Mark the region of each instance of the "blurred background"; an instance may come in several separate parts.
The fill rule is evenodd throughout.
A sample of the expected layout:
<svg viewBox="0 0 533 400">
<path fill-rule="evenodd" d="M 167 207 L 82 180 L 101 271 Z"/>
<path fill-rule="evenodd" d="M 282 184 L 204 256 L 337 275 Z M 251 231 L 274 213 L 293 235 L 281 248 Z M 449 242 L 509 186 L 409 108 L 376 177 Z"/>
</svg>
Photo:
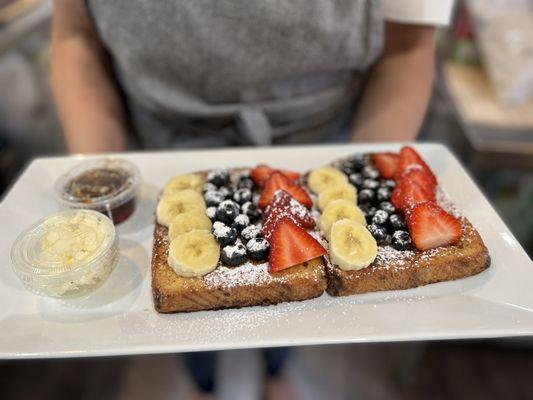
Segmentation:
<svg viewBox="0 0 533 400">
<path fill-rule="evenodd" d="M 454 151 L 529 254 L 533 255 L 533 0 L 470 0 L 456 3 L 452 25 L 439 31 L 437 75 L 430 106 L 419 140 L 443 143 Z M 434 398 L 533 398 L 533 386 L 529 375 L 533 368 L 532 341 L 498 341 L 392 344 L 301 348 L 294 353 L 286 369 L 302 398 Z M 52 101 L 49 79 L 49 35 L 53 5 L 51 0 L 0 0 L 0 195 L 5 192 L 27 162 L 37 156 L 64 153 L 65 146 Z M 170 355 L 91 360 L 0 362 L 0 399 L 33 398 L 38 394 L 41 399 L 76 398 L 181 398 L 190 383 L 178 360 Z M 247 365 L 259 365 L 255 352 L 228 352 L 219 360 L 231 370 L 245 358 Z M 246 383 L 231 380 L 243 399 L 251 397 L 259 384 L 259 373 L 254 377 L 252 367 L 242 372 L 251 376 Z M 317 386 L 315 376 L 327 377 Z M 332 366 L 326 371 L 322 370 L 325 360 Z"/>
</svg>

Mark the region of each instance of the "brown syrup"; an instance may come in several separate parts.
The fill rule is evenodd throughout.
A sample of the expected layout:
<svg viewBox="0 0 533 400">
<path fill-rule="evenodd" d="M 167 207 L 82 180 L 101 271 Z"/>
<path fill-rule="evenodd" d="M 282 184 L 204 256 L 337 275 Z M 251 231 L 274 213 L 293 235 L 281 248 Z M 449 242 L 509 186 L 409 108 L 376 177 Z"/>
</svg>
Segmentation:
<svg viewBox="0 0 533 400">
<path fill-rule="evenodd" d="M 126 202 L 120 205 L 109 210 L 98 210 L 107 216 L 112 220 L 115 225 L 117 225 L 123 222 L 134 212 L 136 203 L 135 197 Z"/>
<path fill-rule="evenodd" d="M 65 193 L 75 200 L 89 205 L 104 198 L 111 198 L 121 193 L 130 188 L 131 184 L 130 174 L 126 171 L 120 168 L 111 169 L 107 168 L 96 168 L 86 171 L 71 179 L 65 186 Z M 118 224 L 126 220 L 133 212 L 135 208 L 135 196 L 125 202 L 114 207 L 103 205 L 101 209 L 95 208 L 112 219 L 114 224 Z"/>
<path fill-rule="evenodd" d="M 96 199 L 102 197 L 115 195 L 128 188 L 129 174 L 124 170 L 118 169 L 96 168 L 82 173 L 69 181 L 65 187 L 65 192 L 80 202 L 91 203 Z"/>
</svg>

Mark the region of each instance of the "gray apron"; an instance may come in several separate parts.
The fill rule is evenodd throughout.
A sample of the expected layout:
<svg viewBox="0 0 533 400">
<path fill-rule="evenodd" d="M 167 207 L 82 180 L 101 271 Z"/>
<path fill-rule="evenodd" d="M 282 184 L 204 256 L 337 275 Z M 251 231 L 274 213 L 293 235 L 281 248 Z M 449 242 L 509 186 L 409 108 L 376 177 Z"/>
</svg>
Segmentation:
<svg viewBox="0 0 533 400">
<path fill-rule="evenodd" d="M 88 9 L 102 41 L 112 56 L 118 81 L 124 91 L 132 125 L 145 147 L 150 148 L 238 145 L 267 145 L 285 138 L 300 136 L 312 141 L 317 139 L 313 132 L 321 132 L 352 102 L 358 90 L 362 72 L 376 60 L 381 51 L 383 39 L 383 23 L 378 0 L 87 0 Z"/>
</svg>

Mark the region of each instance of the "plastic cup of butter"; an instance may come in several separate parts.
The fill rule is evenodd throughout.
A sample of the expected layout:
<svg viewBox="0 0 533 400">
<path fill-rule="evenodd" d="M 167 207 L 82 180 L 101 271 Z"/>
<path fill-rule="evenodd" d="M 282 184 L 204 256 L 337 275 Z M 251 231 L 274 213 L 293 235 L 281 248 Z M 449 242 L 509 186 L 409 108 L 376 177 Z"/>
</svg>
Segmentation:
<svg viewBox="0 0 533 400">
<path fill-rule="evenodd" d="M 42 219 L 22 233 L 13 244 L 11 251 L 12 269 L 27 289 L 36 294 L 62 298 L 83 296 L 91 292 L 101 285 L 108 277 L 117 264 L 119 257 L 118 238 L 112 221 L 100 212 L 89 210 L 66 210 L 51 215 Z"/>
<path fill-rule="evenodd" d="M 139 184 L 141 179 L 139 169 L 130 162 L 122 159 L 112 158 L 101 158 L 87 160 L 75 166 L 60 177 L 55 184 L 56 197 L 62 209 L 89 209 L 101 212 L 109 217 L 115 225 L 125 221 L 134 212 Z"/>
</svg>

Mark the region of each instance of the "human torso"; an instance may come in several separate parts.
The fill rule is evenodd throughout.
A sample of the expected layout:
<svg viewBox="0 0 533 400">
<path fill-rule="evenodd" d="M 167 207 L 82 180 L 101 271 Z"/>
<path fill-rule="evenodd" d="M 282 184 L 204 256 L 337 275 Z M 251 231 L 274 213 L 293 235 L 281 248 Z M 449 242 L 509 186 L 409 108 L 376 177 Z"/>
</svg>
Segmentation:
<svg viewBox="0 0 533 400">
<path fill-rule="evenodd" d="M 359 72 L 365 69 L 375 61 L 381 50 L 383 25 L 377 0 L 162 0 L 148 2 L 141 0 L 86 0 L 103 43 L 112 54 L 118 78 L 135 112 L 145 112 L 177 132 L 192 121 L 217 118 L 240 119 L 245 122 L 229 130 L 252 129 L 256 120 L 262 126 L 259 134 L 248 139 L 253 143 L 266 144 L 276 135 L 290 133 L 291 129 L 305 128 L 306 124 L 329 118 L 352 99 Z"/>
</svg>

